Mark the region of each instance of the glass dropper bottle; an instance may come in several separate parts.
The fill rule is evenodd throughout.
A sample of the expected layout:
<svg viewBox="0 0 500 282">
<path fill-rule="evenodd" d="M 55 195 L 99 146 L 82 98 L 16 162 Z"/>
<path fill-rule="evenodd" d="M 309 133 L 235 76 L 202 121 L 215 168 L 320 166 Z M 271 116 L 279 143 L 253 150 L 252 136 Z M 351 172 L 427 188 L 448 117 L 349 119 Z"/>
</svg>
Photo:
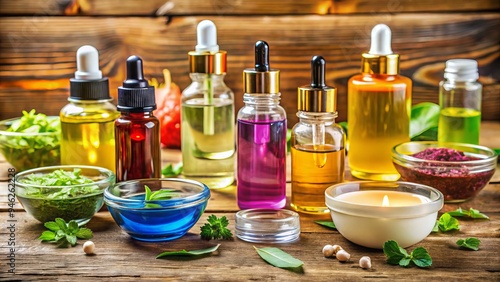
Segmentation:
<svg viewBox="0 0 500 282">
<path fill-rule="evenodd" d="M 291 147 L 292 167 L 291 175 L 292 179 L 291 207 L 296 211 L 315 214 L 330 213 L 325 204 L 324 191 L 329 186 L 344 181 L 345 167 L 345 134 L 341 126 L 335 123 L 335 119 L 338 115 L 336 108 L 336 99 L 337 89 L 326 85 L 325 78 L 326 60 L 320 56 L 314 56 L 311 61 L 311 84 L 298 87 L 298 112 L 299 122 L 292 129 Z"/>
<path fill-rule="evenodd" d="M 271 69 L 269 63 L 269 45 L 264 41 L 258 41 L 255 45 L 255 68 L 245 69 L 243 75 L 244 93 L 243 98 L 245 105 L 240 110 L 237 117 L 238 132 L 237 151 L 237 199 L 240 209 L 260 208 L 279 209 L 284 207 L 286 203 L 286 135 L 287 129 L 286 112 L 279 104 L 280 97 L 279 86 L 279 70 Z"/>
</svg>

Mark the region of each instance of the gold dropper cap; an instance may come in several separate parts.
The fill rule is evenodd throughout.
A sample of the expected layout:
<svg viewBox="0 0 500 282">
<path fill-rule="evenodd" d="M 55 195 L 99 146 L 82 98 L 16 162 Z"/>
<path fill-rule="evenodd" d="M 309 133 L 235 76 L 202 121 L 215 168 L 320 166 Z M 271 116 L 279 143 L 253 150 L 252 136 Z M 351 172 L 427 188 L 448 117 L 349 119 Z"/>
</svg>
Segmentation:
<svg viewBox="0 0 500 282">
<path fill-rule="evenodd" d="M 251 68 L 243 70 L 243 83 L 244 93 L 261 94 L 277 94 L 280 92 L 279 77 L 280 72 L 277 70 L 270 69 L 269 62 L 269 45 L 264 41 L 258 41 L 255 45 L 255 68 Z"/>
<path fill-rule="evenodd" d="M 218 74 L 225 74 L 226 72 L 227 60 L 226 62 L 227 55 L 226 51 L 221 51 L 215 52 L 202 52 L 192 51 L 188 53 L 189 61 L 189 67 L 190 73 L 195 73 Z"/>
<path fill-rule="evenodd" d="M 361 73 L 395 75 L 399 74 L 399 54 L 394 54 L 391 48 L 391 30 L 386 24 L 378 24 L 371 30 L 371 47 L 369 53 L 363 53 L 362 56 Z"/>
<path fill-rule="evenodd" d="M 325 82 L 325 78 L 326 60 L 321 56 L 314 56 L 311 61 L 311 84 L 302 86 L 298 88 L 298 110 L 308 112 L 328 112 L 332 113 L 336 112 L 336 105 L 337 101 L 336 97 L 337 93 L 337 89 L 326 85 Z"/>
</svg>

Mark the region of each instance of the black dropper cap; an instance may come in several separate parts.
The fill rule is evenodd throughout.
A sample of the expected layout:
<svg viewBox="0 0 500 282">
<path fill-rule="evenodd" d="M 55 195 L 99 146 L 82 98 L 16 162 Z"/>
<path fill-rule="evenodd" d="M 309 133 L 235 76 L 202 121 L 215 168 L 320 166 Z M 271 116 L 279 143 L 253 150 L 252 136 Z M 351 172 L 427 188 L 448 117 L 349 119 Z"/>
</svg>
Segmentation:
<svg viewBox="0 0 500 282">
<path fill-rule="evenodd" d="M 269 62 L 269 45 L 264 41 L 257 41 L 255 45 L 255 67 L 253 68 L 245 69 L 243 73 L 243 86 L 245 93 L 264 94 L 279 94 L 279 70 L 271 69 Z"/>
<path fill-rule="evenodd" d="M 325 85 L 326 61 L 322 56 L 314 56 L 311 61 L 311 84 L 302 86 L 298 88 L 298 110 L 308 112 L 336 112 L 336 88 Z"/>
<path fill-rule="evenodd" d="M 118 103 L 117 107 L 119 111 L 128 112 L 149 112 L 156 109 L 155 96 L 155 90 L 153 86 L 149 86 L 148 81 L 144 79 L 143 70 L 143 63 L 140 57 L 133 55 L 127 59 L 127 78 L 121 87 L 118 87 Z"/>
</svg>

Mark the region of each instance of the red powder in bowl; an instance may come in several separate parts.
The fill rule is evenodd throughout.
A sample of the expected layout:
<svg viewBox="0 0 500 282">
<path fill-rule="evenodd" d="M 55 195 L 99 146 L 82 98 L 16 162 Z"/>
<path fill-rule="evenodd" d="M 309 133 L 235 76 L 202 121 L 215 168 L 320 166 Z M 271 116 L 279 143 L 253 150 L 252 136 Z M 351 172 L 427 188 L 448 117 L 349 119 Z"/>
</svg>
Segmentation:
<svg viewBox="0 0 500 282">
<path fill-rule="evenodd" d="M 444 163 L 425 162 L 418 164 L 412 164 L 405 166 L 394 164 L 401 176 L 402 180 L 412 182 L 419 183 L 433 187 L 439 190 L 443 193 L 446 202 L 462 201 L 474 197 L 488 182 L 494 174 L 494 169 L 488 171 L 474 172 L 470 172 L 470 167 L 465 162 L 475 160 L 480 160 L 478 158 L 467 156 L 461 151 L 444 148 L 429 148 L 410 156 L 424 160 L 439 161 Z M 464 162 L 462 163 L 447 164 L 446 162 Z"/>
</svg>

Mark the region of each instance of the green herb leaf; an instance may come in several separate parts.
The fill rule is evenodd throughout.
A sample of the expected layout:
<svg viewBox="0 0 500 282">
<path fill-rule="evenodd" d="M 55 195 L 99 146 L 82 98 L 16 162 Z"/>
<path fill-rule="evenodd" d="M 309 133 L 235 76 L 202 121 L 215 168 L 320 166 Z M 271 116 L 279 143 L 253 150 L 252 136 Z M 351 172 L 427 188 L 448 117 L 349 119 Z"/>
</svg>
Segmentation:
<svg viewBox="0 0 500 282">
<path fill-rule="evenodd" d="M 455 243 L 459 246 L 465 248 L 471 249 L 476 251 L 479 250 L 479 246 L 481 242 L 478 238 L 473 237 L 469 237 L 469 238 L 464 239 L 460 239 Z"/>
<path fill-rule="evenodd" d="M 79 228 L 77 223 L 73 219 L 67 224 L 62 218 L 56 218 L 54 222 L 45 222 L 43 226 L 54 231 L 44 231 L 38 239 L 42 241 L 57 242 L 60 246 L 64 246 L 68 244 L 68 243 L 73 246 L 76 245 L 77 238 L 84 239 L 88 239 L 92 238 L 92 231 L 87 228 Z"/>
<path fill-rule="evenodd" d="M 399 246 L 396 241 L 391 240 L 384 243 L 383 250 L 386 257 L 388 263 L 394 265 L 399 265 L 403 267 L 407 267 L 412 262 L 419 267 L 427 267 L 432 265 L 432 259 L 425 248 L 421 247 L 416 247 L 411 254 L 408 254 L 406 250 L 400 247 Z"/>
<path fill-rule="evenodd" d="M 151 199 L 152 192 L 151 192 L 150 188 L 146 185 L 144 186 L 145 190 L 145 199 L 143 200 L 148 201 L 152 200 Z"/>
<path fill-rule="evenodd" d="M 428 102 L 424 102 L 412 106 L 410 122 L 410 138 L 418 138 L 420 135 L 433 128 L 437 128 L 439 120 L 440 108 L 438 104 Z"/>
<path fill-rule="evenodd" d="M 208 254 L 213 252 L 217 250 L 221 244 L 217 245 L 209 248 L 197 250 L 187 251 L 186 250 L 176 251 L 164 252 L 157 255 L 156 259 L 159 259 L 165 257 L 186 256 L 199 256 Z"/>
<path fill-rule="evenodd" d="M 270 247 L 261 248 L 257 248 L 254 246 L 255 249 L 261 258 L 270 264 L 276 267 L 288 269 L 286 268 L 297 268 L 302 266 L 303 262 L 297 259 L 285 252 L 278 248 Z"/>
<path fill-rule="evenodd" d="M 183 169 L 183 163 L 181 162 L 174 164 L 171 163 L 166 166 L 162 169 L 162 175 L 165 177 L 176 177 L 182 173 Z"/>
<path fill-rule="evenodd" d="M 467 217 L 477 219 L 489 219 L 489 217 L 475 209 L 471 208 L 468 210 L 464 210 L 461 208 L 459 208 L 454 211 L 447 212 L 448 215 L 459 217 Z"/>
<path fill-rule="evenodd" d="M 160 190 L 158 190 L 151 194 L 150 199 L 151 200 L 163 200 L 172 198 L 172 192 L 175 190 L 162 189 Z"/>
<path fill-rule="evenodd" d="M 400 261 L 407 258 L 411 258 L 410 257 L 406 251 L 402 248 L 400 248 L 396 241 L 392 240 L 391 240 L 384 243 L 383 250 L 387 258 L 387 261 L 389 264 L 396 265 L 400 264 Z"/>
<path fill-rule="evenodd" d="M 411 259 L 413 263 L 419 267 L 423 268 L 428 267 L 432 265 L 432 259 L 425 248 L 421 247 L 417 247 L 412 251 L 411 255 Z"/>
<path fill-rule="evenodd" d="M 451 214 L 445 213 L 439 218 L 438 223 L 439 229 L 444 232 L 455 230 L 459 230 L 459 221 L 455 218 L 450 215 Z"/>
<path fill-rule="evenodd" d="M 93 234 L 91 230 L 87 228 L 83 228 L 82 226 L 75 234 L 75 236 L 80 239 L 91 239 L 93 236 Z"/>
<path fill-rule="evenodd" d="M 318 221 L 320 220 L 314 222 L 316 223 L 323 226 L 333 229 L 336 229 L 336 227 L 333 221 Z"/>
<path fill-rule="evenodd" d="M 55 240 L 55 238 L 56 234 L 54 232 L 50 231 L 44 231 L 40 236 L 38 239 L 42 241 L 51 241 Z"/>
<path fill-rule="evenodd" d="M 60 230 L 60 229 L 59 225 L 55 222 L 51 222 L 53 221 L 49 222 L 45 222 L 44 225 L 46 228 L 52 231 L 56 231 Z"/>
<path fill-rule="evenodd" d="M 212 214 L 207 219 L 208 223 L 207 223 L 201 227 L 201 232 L 200 234 L 202 239 L 208 240 L 215 239 L 213 240 L 220 239 L 228 240 L 233 238 L 231 231 L 227 227 L 229 223 L 225 215 L 219 218 Z"/>
</svg>

